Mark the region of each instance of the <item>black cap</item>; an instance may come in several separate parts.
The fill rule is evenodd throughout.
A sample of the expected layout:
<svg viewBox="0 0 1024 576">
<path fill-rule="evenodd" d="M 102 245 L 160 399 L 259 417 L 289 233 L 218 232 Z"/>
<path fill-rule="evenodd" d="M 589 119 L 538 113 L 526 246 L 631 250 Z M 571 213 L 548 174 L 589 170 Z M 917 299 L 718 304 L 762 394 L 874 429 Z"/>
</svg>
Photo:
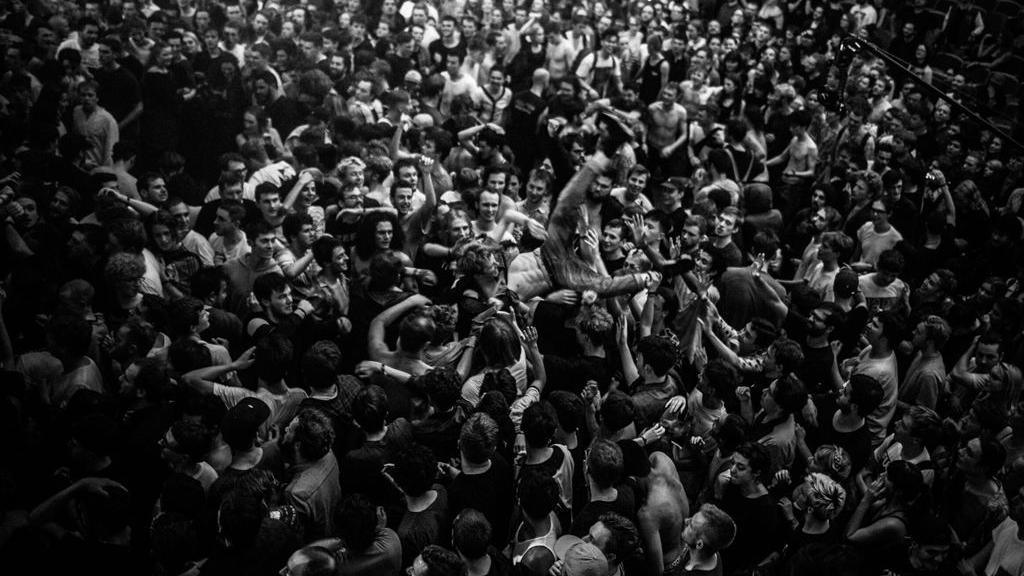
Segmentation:
<svg viewBox="0 0 1024 576">
<path fill-rule="evenodd" d="M 266 403 L 256 397 L 248 397 L 243 399 L 227 411 L 221 424 L 221 431 L 225 441 L 230 445 L 245 444 L 255 438 L 258 429 L 271 415 L 270 409 Z"/>
</svg>

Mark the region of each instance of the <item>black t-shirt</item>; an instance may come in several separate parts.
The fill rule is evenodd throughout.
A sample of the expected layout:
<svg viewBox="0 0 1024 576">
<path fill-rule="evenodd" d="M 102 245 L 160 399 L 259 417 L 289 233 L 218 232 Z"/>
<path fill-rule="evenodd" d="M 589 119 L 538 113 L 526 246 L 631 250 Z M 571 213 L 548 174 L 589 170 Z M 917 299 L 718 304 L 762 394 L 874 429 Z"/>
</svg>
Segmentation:
<svg viewBox="0 0 1024 576">
<path fill-rule="evenodd" d="M 547 101 L 530 90 L 525 90 L 515 94 L 507 111 L 507 132 L 510 139 L 522 141 L 527 139 L 536 133 L 537 122 L 543 112 L 547 107 Z"/>
<path fill-rule="evenodd" d="M 119 67 L 115 70 L 99 69 L 94 72 L 95 79 L 99 85 L 98 96 L 100 105 L 113 115 L 116 120 L 121 121 L 141 102 L 141 86 L 133 74 L 123 67 Z"/>
<path fill-rule="evenodd" d="M 451 47 L 446 46 L 442 38 L 432 41 L 428 47 L 428 51 L 430 55 L 432 64 L 437 71 L 441 71 L 446 69 L 448 55 L 452 54 L 456 54 L 463 58 L 466 56 L 466 43 L 460 38 L 458 42 L 455 46 Z"/>
<path fill-rule="evenodd" d="M 798 375 L 804 383 L 808 393 L 814 395 L 827 393 L 831 388 L 832 365 L 834 361 L 834 356 L 830 346 L 826 346 L 818 348 L 803 346 L 804 360 L 798 371 Z"/>
<path fill-rule="evenodd" d="M 632 489 L 624 484 L 617 487 L 618 492 L 617 497 L 614 501 L 590 501 L 575 515 L 569 533 L 582 538 L 587 535 L 591 526 L 597 522 L 604 513 L 613 512 L 630 519 L 634 519 L 635 499 Z"/>
<path fill-rule="evenodd" d="M 491 544 L 499 548 L 507 545 L 514 497 L 513 487 L 514 483 L 513 470 L 502 456 L 495 455 L 491 460 L 491 468 L 482 474 L 460 474 L 451 483 L 448 489 L 450 514 L 453 518 L 466 508 L 476 509 L 487 517 L 492 527 Z"/>
</svg>

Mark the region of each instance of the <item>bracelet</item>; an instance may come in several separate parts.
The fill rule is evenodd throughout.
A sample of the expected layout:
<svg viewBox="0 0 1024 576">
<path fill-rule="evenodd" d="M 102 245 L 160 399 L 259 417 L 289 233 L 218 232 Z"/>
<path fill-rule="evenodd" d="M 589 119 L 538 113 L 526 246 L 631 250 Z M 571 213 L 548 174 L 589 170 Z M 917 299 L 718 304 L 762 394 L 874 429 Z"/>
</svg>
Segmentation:
<svg viewBox="0 0 1024 576">
<path fill-rule="evenodd" d="M 380 371 L 381 375 L 386 376 L 386 366 L 382 363 L 384 362 L 380 362 Z"/>
</svg>

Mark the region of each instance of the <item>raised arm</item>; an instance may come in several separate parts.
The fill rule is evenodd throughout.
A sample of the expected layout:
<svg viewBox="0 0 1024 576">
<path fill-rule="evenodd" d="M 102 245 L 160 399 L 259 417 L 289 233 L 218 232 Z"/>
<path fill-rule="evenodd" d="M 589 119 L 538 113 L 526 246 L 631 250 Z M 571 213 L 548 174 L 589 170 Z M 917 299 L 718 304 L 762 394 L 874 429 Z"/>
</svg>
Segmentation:
<svg viewBox="0 0 1024 576">
<path fill-rule="evenodd" d="M 410 311 L 418 307 L 428 305 L 432 302 L 427 298 L 418 294 L 409 297 L 402 301 L 388 308 L 376 316 L 370 323 L 367 348 L 369 356 L 373 361 L 382 362 L 389 360 L 392 352 L 387 346 L 384 339 L 386 328 Z"/>
<path fill-rule="evenodd" d="M 186 373 L 182 379 L 186 385 L 203 394 L 214 394 L 214 381 L 236 371 L 247 369 L 253 365 L 254 361 L 255 347 L 247 350 L 237 359 L 227 365 L 213 366 L 202 368 Z"/>
<path fill-rule="evenodd" d="M 308 170 L 303 170 L 299 175 L 295 183 L 285 198 L 282 204 L 285 209 L 290 211 L 302 190 L 305 186 L 314 180 L 313 174 Z"/>
</svg>

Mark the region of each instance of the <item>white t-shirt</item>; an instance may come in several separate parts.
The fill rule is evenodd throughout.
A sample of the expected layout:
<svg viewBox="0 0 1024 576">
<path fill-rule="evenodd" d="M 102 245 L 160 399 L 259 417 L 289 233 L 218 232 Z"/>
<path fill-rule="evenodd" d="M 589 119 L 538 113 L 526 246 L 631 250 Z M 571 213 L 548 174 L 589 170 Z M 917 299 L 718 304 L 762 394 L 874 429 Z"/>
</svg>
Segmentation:
<svg viewBox="0 0 1024 576">
<path fill-rule="evenodd" d="M 994 546 L 985 569 L 985 576 L 1024 576 L 1024 542 L 1018 536 L 1018 524 L 1007 516 L 992 532 Z"/>
<path fill-rule="evenodd" d="M 869 221 L 865 223 L 858 229 L 857 236 L 861 246 L 861 256 L 860 260 L 873 266 L 876 264 L 881 253 L 887 250 L 894 248 L 903 238 L 901 234 L 893 227 L 883 233 L 878 233 L 875 229 L 874 223 Z"/>
</svg>

